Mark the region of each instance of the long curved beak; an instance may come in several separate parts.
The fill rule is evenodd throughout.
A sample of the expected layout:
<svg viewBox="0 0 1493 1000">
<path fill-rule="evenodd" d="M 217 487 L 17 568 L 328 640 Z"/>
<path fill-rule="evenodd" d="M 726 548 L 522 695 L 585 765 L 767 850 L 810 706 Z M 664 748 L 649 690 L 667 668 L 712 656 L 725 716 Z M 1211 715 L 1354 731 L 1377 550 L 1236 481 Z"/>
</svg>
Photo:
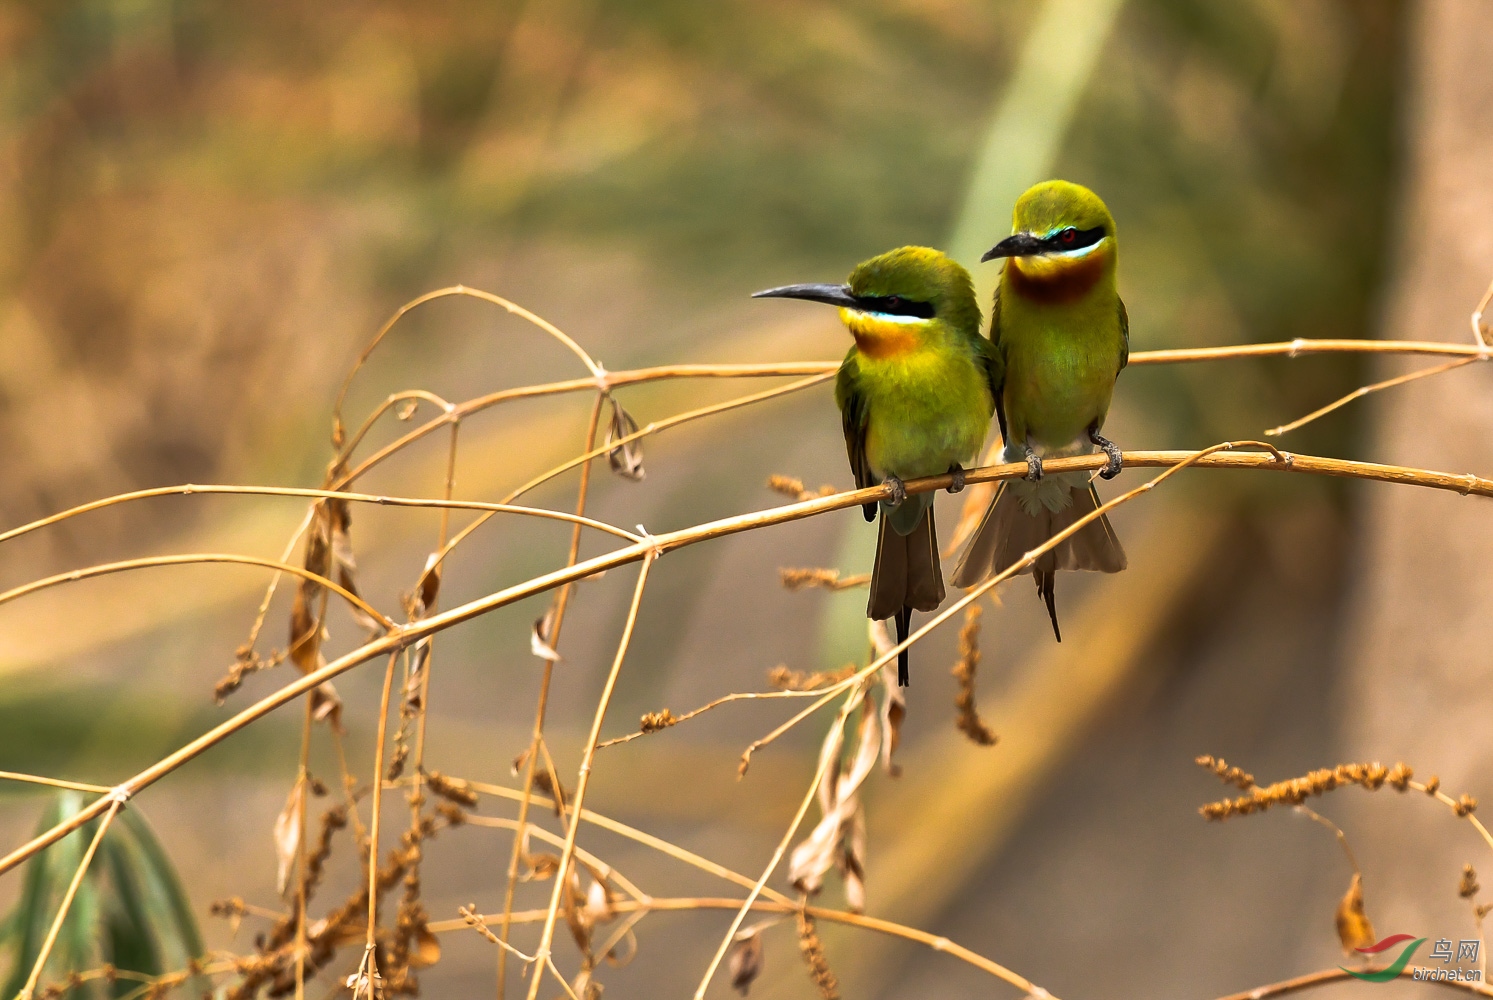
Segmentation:
<svg viewBox="0 0 1493 1000">
<path fill-rule="evenodd" d="M 773 297 L 792 298 L 818 302 L 843 307 L 858 308 L 858 302 L 846 285 L 826 284 L 795 284 L 754 292 L 752 298 Z"/>
<path fill-rule="evenodd" d="M 1002 240 L 981 257 L 982 262 L 1004 257 L 1014 257 L 1033 256 L 1046 253 L 1048 249 L 1044 241 L 1026 232 L 1018 232 Z"/>
</svg>

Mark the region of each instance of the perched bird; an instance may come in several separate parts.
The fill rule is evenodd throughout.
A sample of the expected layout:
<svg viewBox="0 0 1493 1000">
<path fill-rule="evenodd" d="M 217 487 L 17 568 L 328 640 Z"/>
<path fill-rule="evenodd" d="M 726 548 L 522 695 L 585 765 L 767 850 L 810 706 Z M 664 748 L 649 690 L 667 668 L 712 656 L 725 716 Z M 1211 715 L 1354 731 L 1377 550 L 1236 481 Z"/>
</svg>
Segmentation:
<svg viewBox="0 0 1493 1000">
<path fill-rule="evenodd" d="M 1055 179 L 1029 188 L 1015 203 L 1012 232 L 981 259 L 1007 258 L 991 313 L 990 341 L 999 358 L 996 403 L 1006 462 L 1027 461 L 1028 476 L 1001 484 L 953 575 L 956 586 L 969 587 L 1004 569 L 1100 504 L 1087 472 L 1043 475 L 1042 459 L 1087 454 L 1101 448 L 1109 458 L 1102 477 L 1113 478 L 1122 469 L 1120 448 L 1100 435 L 1118 374 L 1128 361 L 1128 318 L 1116 286 L 1117 242 L 1115 222 L 1102 200 L 1086 187 Z M 1056 570 L 1122 571 L 1127 558 L 1106 517 L 1100 517 L 1038 559 L 1031 569 L 1058 641 L 1062 641 L 1053 597 Z"/>
<path fill-rule="evenodd" d="M 953 472 L 952 493 L 963 489 L 963 464 L 977 458 L 989 424 L 1000 379 L 998 357 L 980 331 L 981 317 L 968 271 L 941 252 L 923 247 L 902 247 L 866 261 L 855 268 L 846 284 L 802 284 L 764 290 L 754 296 L 804 299 L 835 305 L 855 341 L 838 371 L 835 393 L 851 468 L 857 488 L 889 483 L 894 494 L 883 502 L 867 615 L 876 620 L 895 618 L 899 643 L 907 638 L 913 610 L 935 611 L 945 595 L 930 492 L 907 497 L 902 480 Z M 905 649 L 899 656 L 899 684 L 908 684 L 908 658 Z M 866 521 L 876 520 L 876 503 L 864 505 Z"/>
</svg>

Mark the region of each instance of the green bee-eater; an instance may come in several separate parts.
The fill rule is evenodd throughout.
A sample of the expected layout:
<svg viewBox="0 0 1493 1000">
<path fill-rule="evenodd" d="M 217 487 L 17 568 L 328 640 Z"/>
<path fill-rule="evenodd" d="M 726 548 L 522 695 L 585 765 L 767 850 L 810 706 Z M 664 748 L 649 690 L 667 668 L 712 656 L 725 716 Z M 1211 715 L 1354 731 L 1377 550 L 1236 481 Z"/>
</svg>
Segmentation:
<svg viewBox="0 0 1493 1000">
<path fill-rule="evenodd" d="M 1102 200 L 1086 187 L 1055 179 L 1031 187 L 1016 201 L 1012 232 L 981 259 L 1007 258 L 992 307 L 990 341 L 1000 360 L 996 399 L 1006 462 L 1028 462 L 1028 477 L 1002 483 L 953 576 L 957 586 L 969 587 L 1017 562 L 1022 556 L 1100 505 L 1087 473 L 1042 475 L 1042 458 L 1087 454 L 1102 448 L 1110 462 L 1100 474 L 1107 479 L 1119 474 L 1122 459 L 1118 447 L 1100 435 L 1118 374 L 1128 361 L 1128 318 L 1116 286 L 1117 242 L 1115 222 Z M 1044 555 L 1030 568 L 1051 619 L 1056 638 L 1061 641 L 1054 601 L 1054 575 L 1057 570 L 1123 571 L 1127 558 L 1106 517 L 1100 517 Z"/>
<path fill-rule="evenodd" d="M 953 493 L 963 488 L 963 464 L 977 458 L 989 424 L 1000 379 L 998 356 L 980 333 L 981 317 L 968 271 L 941 252 L 922 247 L 902 247 L 857 265 L 845 285 L 792 285 L 756 293 L 757 297 L 799 298 L 836 305 L 855 342 L 838 371 L 835 393 L 851 468 L 858 489 L 887 482 L 894 494 L 883 506 L 867 613 L 872 620 L 895 618 L 899 643 L 908 636 L 912 610 L 935 611 L 945 595 L 930 492 L 906 497 L 902 480 L 954 472 Z M 909 682 L 906 650 L 899 655 L 899 683 Z M 864 506 L 866 521 L 876 519 L 876 504 Z"/>
</svg>

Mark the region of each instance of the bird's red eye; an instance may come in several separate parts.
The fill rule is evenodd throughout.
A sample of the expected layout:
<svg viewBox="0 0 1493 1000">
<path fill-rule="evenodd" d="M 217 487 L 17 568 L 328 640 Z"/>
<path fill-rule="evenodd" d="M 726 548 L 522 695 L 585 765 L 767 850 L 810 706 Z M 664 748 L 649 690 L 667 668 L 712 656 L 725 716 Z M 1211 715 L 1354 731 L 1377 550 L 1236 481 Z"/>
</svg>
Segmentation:
<svg viewBox="0 0 1493 1000">
<path fill-rule="evenodd" d="M 887 302 L 891 307 L 896 308 L 900 307 L 902 303 L 901 296 L 893 295 L 888 297 Z"/>
<path fill-rule="evenodd" d="M 1059 235 L 1062 242 L 1066 244 L 1071 244 L 1076 240 L 1077 236 L 1076 230 L 1072 228 L 1067 228 Z"/>
</svg>

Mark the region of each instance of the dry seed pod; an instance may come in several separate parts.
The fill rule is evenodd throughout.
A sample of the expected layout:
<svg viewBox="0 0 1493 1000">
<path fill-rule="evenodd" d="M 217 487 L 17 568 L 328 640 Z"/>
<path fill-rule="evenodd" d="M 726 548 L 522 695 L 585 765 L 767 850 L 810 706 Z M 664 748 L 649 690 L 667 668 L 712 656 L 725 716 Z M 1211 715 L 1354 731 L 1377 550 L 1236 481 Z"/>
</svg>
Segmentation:
<svg viewBox="0 0 1493 1000">
<path fill-rule="evenodd" d="M 605 440 L 609 464 L 613 472 L 628 479 L 641 482 L 646 476 L 643 464 L 643 452 L 641 438 L 613 447 L 613 443 L 637 433 L 640 429 L 636 421 L 615 398 L 608 396 L 611 408 L 609 425 Z"/>
<path fill-rule="evenodd" d="M 750 985 L 762 972 L 764 955 L 761 932 L 768 924 L 759 923 L 738 932 L 733 938 L 727 957 L 732 986 L 743 996 L 748 995 Z"/>
<path fill-rule="evenodd" d="M 1341 900 L 1336 912 L 1336 926 L 1344 954 L 1352 956 L 1357 949 L 1373 945 L 1377 939 L 1372 926 L 1365 912 L 1360 873 L 1355 873 L 1349 888 Z"/>
</svg>

